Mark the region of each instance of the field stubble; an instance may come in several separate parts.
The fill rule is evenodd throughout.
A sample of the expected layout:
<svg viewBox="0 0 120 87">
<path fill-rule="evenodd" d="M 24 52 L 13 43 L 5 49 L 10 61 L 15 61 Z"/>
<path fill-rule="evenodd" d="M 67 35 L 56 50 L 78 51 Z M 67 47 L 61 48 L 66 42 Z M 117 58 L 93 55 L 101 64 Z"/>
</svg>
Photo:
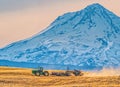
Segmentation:
<svg viewBox="0 0 120 87">
<path fill-rule="evenodd" d="M 31 74 L 31 69 L 14 68 L 4 67 L 0 67 L 0 87 L 45 87 L 43 86 L 49 87 L 47 86 L 52 87 L 120 87 L 120 76 L 107 76 L 93 75 L 89 73 L 84 73 L 84 76 L 35 76 Z M 49 70 L 50 74 L 53 70 Z M 61 72 L 63 72 L 62 70 Z"/>
</svg>

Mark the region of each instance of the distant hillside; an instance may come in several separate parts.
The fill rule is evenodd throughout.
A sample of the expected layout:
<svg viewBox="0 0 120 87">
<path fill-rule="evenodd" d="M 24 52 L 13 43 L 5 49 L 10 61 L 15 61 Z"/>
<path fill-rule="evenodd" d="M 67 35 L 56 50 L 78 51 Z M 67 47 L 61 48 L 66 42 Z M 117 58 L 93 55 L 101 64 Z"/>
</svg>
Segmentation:
<svg viewBox="0 0 120 87">
<path fill-rule="evenodd" d="M 105 67 L 119 67 L 120 65 L 120 17 L 117 16 L 113 13 L 109 11 L 105 8 L 99 4 L 93 4 L 88 6 L 84 9 L 80 11 L 74 12 L 70 12 L 58 17 L 54 22 L 43 31 L 32 37 L 25 40 L 20 41 L 13 43 L 9 45 L 4 48 L 0 49 L 0 61 L 4 60 L 8 60 L 12 62 L 5 63 L 5 62 L 1 63 L 1 65 L 6 65 L 6 64 L 14 66 L 27 67 L 33 67 L 35 63 L 35 65 L 40 64 L 44 66 L 44 64 L 49 68 L 55 67 L 58 69 L 62 69 L 61 68 L 56 66 L 74 66 L 79 67 L 83 69 L 97 69 Z M 23 62 L 21 63 L 16 63 L 14 62 Z"/>
</svg>

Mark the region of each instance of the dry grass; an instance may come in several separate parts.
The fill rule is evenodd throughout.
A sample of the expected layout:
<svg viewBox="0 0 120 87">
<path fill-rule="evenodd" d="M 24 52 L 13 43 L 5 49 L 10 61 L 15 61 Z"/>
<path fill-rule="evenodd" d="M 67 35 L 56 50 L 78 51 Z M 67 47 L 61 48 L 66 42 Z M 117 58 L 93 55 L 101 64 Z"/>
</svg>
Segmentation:
<svg viewBox="0 0 120 87">
<path fill-rule="evenodd" d="M 33 76 L 31 73 L 31 69 L 26 69 L 16 68 L 0 67 L 0 87 L 45 87 L 43 86 L 49 87 L 47 86 L 54 87 L 120 87 L 120 76 L 103 76 L 105 77 L 100 76 L 96 76 L 90 77 L 86 75 L 81 77 L 82 76 L 68 76 L 70 77 L 64 76 L 61 77 L 57 76 L 47 76 L 49 77 L 42 76 L 38 77 L 40 76 Z M 51 70 L 48 72 L 52 72 Z"/>
</svg>

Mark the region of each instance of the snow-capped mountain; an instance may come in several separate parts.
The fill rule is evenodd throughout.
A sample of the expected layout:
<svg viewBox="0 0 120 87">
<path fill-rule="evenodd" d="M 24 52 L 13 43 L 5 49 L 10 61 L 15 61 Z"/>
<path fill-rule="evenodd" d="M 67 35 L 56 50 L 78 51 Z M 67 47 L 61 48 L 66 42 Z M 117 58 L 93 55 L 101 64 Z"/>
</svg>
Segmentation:
<svg viewBox="0 0 120 87">
<path fill-rule="evenodd" d="M 82 67 L 83 69 L 92 68 L 112 67 L 116 67 L 120 66 L 120 17 L 116 16 L 116 15 L 109 11 L 99 4 L 93 4 L 89 6 L 88 6 L 84 9 L 80 11 L 74 12 L 70 12 L 60 16 L 43 31 L 30 38 L 20 41 L 13 43 L 1 49 L 0 50 L 0 60 L 7 60 L 16 62 L 37 63 L 41 63 L 55 65 L 62 65 L 62 66 L 66 65 L 70 65 Z"/>
</svg>

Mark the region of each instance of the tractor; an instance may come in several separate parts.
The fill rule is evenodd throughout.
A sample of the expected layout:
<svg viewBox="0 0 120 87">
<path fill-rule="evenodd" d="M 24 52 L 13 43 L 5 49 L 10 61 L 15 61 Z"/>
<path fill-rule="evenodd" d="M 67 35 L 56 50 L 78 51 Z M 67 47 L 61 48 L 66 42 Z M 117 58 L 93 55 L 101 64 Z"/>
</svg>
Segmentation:
<svg viewBox="0 0 120 87">
<path fill-rule="evenodd" d="M 43 67 L 39 67 L 38 69 L 34 70 L 32 70 L 32 74 L 36 76 L 42 76 L 40 75 L 49 76 L 49 72 L 48 71 L 44 71 L 43 68 Z"/>
</svg>

